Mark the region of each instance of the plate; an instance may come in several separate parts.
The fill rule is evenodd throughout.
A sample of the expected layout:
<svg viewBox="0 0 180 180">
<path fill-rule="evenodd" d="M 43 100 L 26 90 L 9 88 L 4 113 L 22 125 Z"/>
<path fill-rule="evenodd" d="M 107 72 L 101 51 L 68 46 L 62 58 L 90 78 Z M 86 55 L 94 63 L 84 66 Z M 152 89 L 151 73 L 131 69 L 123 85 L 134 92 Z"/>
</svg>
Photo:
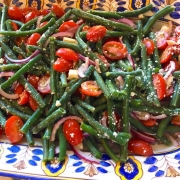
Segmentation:
<svg viewBox="0 0 180 180">
<path fill-rule="evenodd" d="M 123 180 L 130 179 L 137 180 L 141 179 L 146 180 L 157 180 L 161 178 L 164 180 L 175 180 L 180 178 L 180 147 L 169 147 L 159 144 L 154 145 L 153 147 L 155 154 L 149 157 L 135 156 L 129 156 L 127 161 L 125 164 L 113 162 L 108 155 L 104 154 L 101 160 L 97 163 L 89 163 L 79 158 L 72 152 L 68 150 L 65 161 L 59 163 L 56 158 L 52 161 L 42 162 L 43 150 L 41 141 L 37 139 L 35 147 L 30 147 L 26 145 L 25 141 L 17 145 L 11 145 L 4 135 L 0 141 L 0 176 L 6 176 L 16 178 L 39 179 L 94 179 L 99 180 L 104 179 Z M 176 24 L 180 24 L 180 1 L 170 0 L 131 0 L 127 1 L 123 0 L 75 0 L 77 1 L 69 0 L 28 0 L 24 1 L 20 0 L 7 0 L 5 1 L 0 1 L 0 6 L 3 7 L 3 3 L 10 5 L 15 5 L 21 8 L 30 6 L 31 7 L 35 7 L 40 10 L 41 9 L 50 7 L 54 3 L 61 5 L 66 11 L 70 8 L 79 8 L 84 10 L 95 9 L 111 11 L 117 11 L 134 10 L 145 6 L 152 2 L 154 8 L 149 12 L 145 14 L 149 17 L 158 10 L 167 5 L 172 5 L 175 7 L 175 11 L 163 19 L 160 23 L 162 24 L 167 23 L 167 19 L 172 21 Z M 89 152 L 83 152 L 87 157 L 92 156 Z M 157 29 L 159 24 L 156 24 Z M 58 151 L 55 155 L 58 156 Z"/>
</svg>

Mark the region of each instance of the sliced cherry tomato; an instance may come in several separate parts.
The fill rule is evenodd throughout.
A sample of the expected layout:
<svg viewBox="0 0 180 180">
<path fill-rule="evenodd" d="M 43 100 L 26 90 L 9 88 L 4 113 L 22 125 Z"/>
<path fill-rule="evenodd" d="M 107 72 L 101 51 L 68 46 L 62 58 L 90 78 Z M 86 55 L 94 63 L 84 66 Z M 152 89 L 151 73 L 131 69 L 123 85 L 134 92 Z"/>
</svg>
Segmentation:
<svg viewBox="0 0 180 180">
<path fill-rule="evenodd" d="M 16 45 L 19 46 L 23 43 L 26 43 L 27 41 L 27 37 L 17 37 L 15 40 Z"/>
<path fill-rule="evenodd" d="M 107 69 L 110 65 L 108 61 L 105 56 L 100 54 L 96 54 L 99 58 L 99 60 L 100 58 L 105 65 Z"/>
<path fill-rule="evenodd" d="M 40 77 L 39 77 L 35 75 L 28 75 L 27 79 L 30 84 L 36 89 L 38 89 L 38 84 Z"/>
<path fill-rule="evenodd" d="M 29 97 L 29 104 L 32 110 L 36 111 L 38 109 L 38 105 L 36 101 L 35 101 L 31 95 Z"/>
<path fill-rule="evenodd" d="M 27 43 L 29 45 L 37 45 L 37 41 L 40 39 L 41 35 L 42 34 L 36 33 L 34 33 L 28 38 Z"/>
<path fill-rule="evenodd" d="M 44 26 L 49 22 L 47 21 L 43 21 L 45 22 L 40 23 L 39 28 L 43 27 Z"/>
<path fill-rule="evenodd" d="M 82 143 L 83 138 L 83 134 L 81 128 L 80 130 L 80 125 L 76 120 L 72 119 L 69 119 L 65 121 L 63 125 L 63 130 L 66 140 L 73 146 L 75 146 L 81 143 Z"/>
<path fill-rule="evenodd" d="M 48 9 L 44 9 L 40 11 L 40 14 L 44 16 L 45 16 L 50 13 L 50 10 Z"/>
<path fill-rule="evenodd" d="M 151 39 L 147 38 L 146 37 L 143 41 L 143 43 L 146 47 L 147 54 L 149 57 L 152 53 L 153 55 L 154 49 L 154 43 Z"/>
<path fill-rule="evenodd" d="M 172 47 L 170 46 L 166 47 L 166 48 L 162 53 L 160 57 L 160 63 L 164 63 L 169 62 L 172 57 L 173 53 Z"/>
<path fill-rule="evenodd" d="M 162 30 L 158 31 L 156 34 L 155 32 L 157 47 L 158 49 L 163 50 L 168 46 L 167 41 L 168 37 L 169 39 L 169 34 L 165 31 Z"/>
<path fill-rule="evenodd" d="M 180 26 L 177 26 L 174 31 L 177 36 L 180 36 Z"/>
<path fill-rule="evenodd" d="M 36 16 L 40 16 L 42 14 L 38 11 L 40 10 L 36 10 L 38 9 L 34 7 L 24 7 L 22 10 L 23 15 L 25 16 L 29 13 L 31 12 L 35 12 Z"/>
<path fill-rule="evenodd" d="M 26 23 L 33 19 L 37 17 L 36 13 L 33 11 L 31 12 L 29 12 L 29 13 L 25 15 L 25 23 Z"/>
<path fill-rule="evenodd" d="M 130 153 L 133 153 L 138 155 L 149 156 L 153 155 L 153 150 L 151 146 L 151 145 L 146 142 L 142 140 L 136 139 L 131 139 L 128 143 L 128 149 Z"/>
<path fill-rule="evenodd" d="M 17 101 L 19 105 L 26 105 L 24 104 L 28 103 L 29 99 L 29 94 L 25 89 L 20 95 L 18 101 Z"/>
<path fill-rule="evenodd" d="M 172 124 L 180 126 L 180 115 L 178 115 L 174 116 L 171 120 L 171 122 Z"/>
<path fill-rule="evenodd" d="M 145 125 L 145 126 L 149 126 L 150 127 L 155 125 L 156 124 L 156 120 L 154 119 L 149 119 L 147 120 L 141 120 L 141 123 Z"/>
<path fill-rule="evenodd" d="M 170 87 L 166 88 L 166 92 L 165 96 L 167 97 L 171 96 L 174 92 L 174 88 L 172 84 Z"/>
<path fill-rule="evenodd" d="M 38 82 L 38 89 L 41 93 L 46 94 L 47 94 L 51 92 L 50 85 L 50 75 L 45 75 L 41 77 Z"/>
<path fill-rule="evenodd" d="M 11 23 L 13 30 L 17 31 L 19 29 L 18 25 L 14 22 L 11 22 Z"/>
<path fill-rule="evenodd" d="M 71 49 L 67 48 L 59 48 L 56 52 L 56 56 L 66 59 L 66 60 L 77 61 L 79 60 L 79 57 L 77 53 Z"/>
<path fill-rule="evenodd" d="M 55 13 L 57 17 L 62 17 L 65 13 L 64 9 L 58 5 L 57 4 L 53 4 L 51 8 L 51 10 Z"/>
<path fill-rule="evenodd" d="M 18 20 L 21 21 L 23 17 L 23 14 L 20 9 L 16 6 L 9 6 L 8 9 L 8 15 L 10 19 Z"/>
<path fill-rule="evenodd" d="M 168 62 L 163 64 L 163 69 L 166 71 L 168 71 L 170 67 L 170 61 L 173 61 L 175 64 L 175 71 L 179 71 L 180 69 L 180 64 L 175 58 L 173 59 L 172 59 Z"/>
<path fill-rule="evenodd" d="M 160 74 L 154 74 L 152 75 L 153 79 L 153 82 L 155 89 L 157 93 L 157 95 L 159 99 L 160 100 L 161 100 L 165 97 L 166 91 L 166 83 L 162 75 Z"/>
<path fill-rule="evenodd" d="M 108 42 L 107 42 L 104 44 L 102 50 L 103 48 L 103 53 L 105 56 L 106 57 L 110 59 L 111 60 L 120 60 L 126 57 L 128 52 L 126 46 L 123 44 L 119 42 L 114 41 L 110 41 Z"/>
<path fill-rule="evenodd" d="M 106 28 L 104 26 L 100 25 L 95 25 L 97 26 L 94 26 L 87 30 L 86 39 L 91 42 L 96 42 L 100 40 L 105 36 L 106 32 Z"/>
<path fill-rule="evenodd" d="M 65 32 L 66 31 L 70 28 L 78 26 L 75 22 L 71 21 L 67 21 L 65 22 L 60 26 L 58 30 L 60 31 L 58 32 Z"/>
<path fill-rule="evenodd" d="M 16 85 L 15 84 L 14 93 L 19 95 L 20 96 L 24 90 L 24 86 L 22 84 L 18 83 Z"/>
<path fill-rule="evenodd" d="M 82 94 L 89 96 L 93 96 L 96 97 L 100 95 L 101 93 L 102 95 L 102 92 L 98 85 L 97 85 L 96 81 L 86 81 L 82 83 L 81 86 L 80 90 Z"/>
<path fill-rule="evenodd" d="M 11 116 L 11 117 L 7 119 L 5 126 L 5 133 L 7 137 L 11 143 L 16 143 L 20 142 L 23 137 L 23 133 L 20 132 L 21 127 L 24 125 L 24 124 L 21 118 L 17 116 L 13 116 L 15 115 Z"/>
<path fill-rule="evenodd" d="M 90 29 L 91 27 L 87 25 L 85 25 L 84 27 L 83 25 L 82 31 L 86 31 Z"/>
<path fill-rule="evenodd" d="M 68 72 L 71 68 L 72 70 L 73 65 L 73 61 L 70 61 L 62 58 L 58 58 L 54 63 L 53 66 L 54 70 L 58 71 L 59 72 Z"/>
</svg>

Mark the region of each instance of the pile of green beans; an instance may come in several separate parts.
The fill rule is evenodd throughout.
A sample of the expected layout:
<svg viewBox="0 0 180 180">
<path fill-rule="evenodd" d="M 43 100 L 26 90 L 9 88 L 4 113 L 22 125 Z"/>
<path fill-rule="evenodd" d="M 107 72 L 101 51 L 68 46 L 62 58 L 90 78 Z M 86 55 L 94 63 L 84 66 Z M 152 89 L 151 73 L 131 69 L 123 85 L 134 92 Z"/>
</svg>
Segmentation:
<svg viewBox="0 0 180 180">
<path fill-rule="evenodd" d="M 174 115 L 180 115 L 179 76 L 180 72 L 176 71 L 173 75 L 176 80 L 175 87 L 176 90 L 170 99 L 159 101 L 154 87 L 152 81 L 152 74 L 162 68 L 158 58 L 158 51 L 156 46 L 153 54 L 148 58 L 146 54 L 146 47 L 141 43 L 144 37 L 149 37 L 155 42 L 154 34 L 151 30 L 155 23 L 161 18 L 173 11 L 173 7 L 167 6 L 160 10 L 148 19 L 145 17 L 135 22 L 136 26 L 135 29 L 128 25 L 111 20 L 111 17 L 115 19 L 137 17 L 153 8 L 151 4 L 138 10 L 121 12 L 106 12 L 95 10 L 91 10 L 87 12 L 77 9 L 68 10 L 61 18 L 57 18 L 52 12 L 43 18 L 42 22 L 48 20 L 47 24 L 40 28 L 32 27 L 37 21 L 38 17 L 26 23 L 8 19 L 7 10 L 7 5 L 0 13 L 1 18 L 0 35 L 0 58 L 4 58 L 4 54 L 8 55 L 10 58 L 15 59 L 20 55 L 25 58 L 32 54 L 36 49 L 41 53 L 34 57 L 27 64 L 15 64 L 8 62 L 5 64 L 0 64 L 0 72 L 12 71 L 15 74 L 7 80 L 4 78 L 0 78 L 0 88 L 5 91 L 12 93 L 12 86 L 16 81 L 23 85 L 37 103 L 38 109 L 34 111 L 27 105 L 20 106 L 15 100 L 9 100 L 0 96 L 0 126 L 5 127 L 6 121 L 8 114 L 17 115 L 25 122 L 20 131 L 25 134 L 28 145 L 34 146 L 33 134 L 38 134 L 43 140 L 43 161 L 52 160 L 54 157 L 54 152 L 56 145 L 50 139 L 54 124 L 60 119 L 66 116 L 74 115 L 82 118 L 81 129 L 90 135 L 82 141 L 84 145 L 96 158 L 102 158 L 102 153 L 97 146 L 102 146 L 104 150 L 115 162 L 119 161 L 124 162 L 127 160 L 128 152 L 128 142 L 131 137 L 130 127 L 142 132 L 153 134 L 155 139 L 169 145 L 170 141 L 164 137 L 164 132 L 179 132 L 180 128 L 171 124 L 170 121 Z M 82 55 L 89 58 L 93 61 L 99 59 L 100 70 L 98 70 L 92 65 L 89 66 L 83 78 L 73 79 L 68 79 L 66 73 L 62 73 L 56 72 L 53 68 L 53 64 L 57 58 L 55 54 L 56 50 L 61 47 L 69 48 Z M 122 60 L 113 61 L 109 61 L 110 66 L 106 67 L 102 61 L 97 55 L 97 53 L 103 55 L 102 48 L 102 44 L 110 37 L 121 37 L 127 48 L 129 54 L 135 59 L 135 70 L 126 58 Z M 78 28 L 74 38 L 78 43 L 65 42 L 61 39 L 56 39 L 52 37 L 62 23 L 73 18 L 77 20 L 83 19 L 84 23 Z M 42 95 L 26 80 L 27 74 L 33 74 L 42 77 L 43 75 L 50 74 L 50 83 L 51 93 Z M 147 112 L 155 115 L 166 114 L 167 118 L 163 119 L 152 129 L 148 128 L 130 114 L 134 111 Z M 86 40 L 86 32 L 81 29 L 86 25 L 103 25 L 108 29 L 104 38 L 96 43 L 91 43 Z M 102 92 L 101 96 L 95 97 L 87 96 L 83 100 L 75 94 L 80 87 L 86 80 L 95 80 Z M 60 126 L 57 132 L 56 141 L 60 149 L 59 162 L 65 159 L 67 149 L 69 147 L 64 135 L 62 126 Z M 19 46 L 15 46 L 15 39 L 19 37 L 28 37 L 34 33 L 40 33 L 41 37 L 38 41 L 36 46 L 22 44 Z M 108 112 L 108 127 L 102 126 L 100 120 L 104 111 Z M 115 142 L 119 147 L 119 155 L 114 153 L 109 146 L 109 141 Z M 119 131 L 116 126 L 116 118 L 113 113 L 116 112 L 121 116 L 121 130 Z M 116 82 L 116 78 L 120 76 L 124 79 L 124 83 L 123 87 L 119 88 Z M 13 31 L 11 23 L 13 21 L 19 26 L 19 30 Z M 75 66 L 75 70 L 79 68 L 83 61 L 79 59 Z M 48 46 L 44 49 L 44 44 L 49 40 Z M 57 106 L 57 101 L 61 106 Z"/>
</svg>

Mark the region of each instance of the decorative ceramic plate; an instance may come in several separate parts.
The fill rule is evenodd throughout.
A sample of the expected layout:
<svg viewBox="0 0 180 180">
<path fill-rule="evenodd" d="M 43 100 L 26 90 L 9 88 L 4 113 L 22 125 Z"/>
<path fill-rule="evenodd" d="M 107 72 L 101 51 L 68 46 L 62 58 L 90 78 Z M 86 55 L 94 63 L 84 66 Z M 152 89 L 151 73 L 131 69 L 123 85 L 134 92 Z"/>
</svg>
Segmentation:
<svg viewBox="0 0 180 180">
<path fill-rule="evenodd" d="M 13 145 L 9 143 L 5 136 L 0 139 L 0 176 L 7 176 L 17 178 L 40 179 L 95 179 L 99 180 L 104 179 L 111 179 L 115 180 L 122 179 L 122 180 L 131 179 L 136 180 L 140 179 L 147 180 L 153 180 L 162 178 L 165 180 L 180 179 L 180 147 L 168 147 L 164 145 L 154 145 L 153 147 L 155 154 L 149 157 L 135 156 L 129 156 L 127 162 L 124 164 L 119 163 L 115 164 L 106 153 L 98 163 L 89 163 L 79 158 L 69 150 L 65 161 L 60 163 L 55 159 L 52 161 L 42 162 L 43 149 L 41 143 L 37 139 L 35 147 L 29 147 L 24 143 L 17 145 Z M 52 3 L 57 3 L 67 10 L 71 7 L 76 8 L 80 8 L 84 10 L 93 9 L 112 11 L 117 11 L 134 10 L 145 6 L 152 3 L 154 6 L 151 12 L 146 13 L 146 15 L 150 16 L 163 7 L 167 5 L 172 5 L 175 7 L 175 11 L 165 18 L 174 22 L 180 24 L 180 0 L 131 0 L 127 1 L 123 0 L 50 0 L 5 0 L 0 2 L 1 7 L 4 3 L 8 5 L 15 5 L 21 8 L 30 6 L 35 7 L 40 10 L 41 9 L 51 7 Z M 85 156 L 92 156 L 90 153 L 86 152 Z M 159 23 L 167 23 L 163 21 Z M 57 152 L 56 156 L 58 156 Z"/>
</svg>

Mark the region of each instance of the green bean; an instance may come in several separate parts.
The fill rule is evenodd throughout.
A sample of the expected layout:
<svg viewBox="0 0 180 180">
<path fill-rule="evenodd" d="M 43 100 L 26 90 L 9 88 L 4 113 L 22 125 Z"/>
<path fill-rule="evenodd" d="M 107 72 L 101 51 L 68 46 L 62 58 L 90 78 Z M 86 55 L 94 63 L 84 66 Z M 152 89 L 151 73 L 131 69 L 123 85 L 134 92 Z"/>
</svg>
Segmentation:
<svg viewBox="0 0 180 180">
<path fill-rule="evenodd" d="M 180 80 L 179 78 L 176 82 L 174 89 L 174 94 L 173 92 L 172 98 L 170 102 L 170 107 L 175 108 L 179 107 L 180 103 Z"/>
<path fill-rule="evenodd" d="M 73 115 L 79 116 L 79 114 L 74 107 L 74 106 L 70 101 L 68 102 L 67 103 L 68 114 Z"/>
<path fill-rule="evenodd" d="M 48 160 L 49 150 L 49 141 L 45 139 L 42 140 L 43 148 L 43 157 L 42 161 L 45 162 Z"/>
<path fill-rule="evenodd" d="M 168 125 L 167 127 L 166 125 L 165 132 L 172 133 L 180 132 L 180 126 L 174 125 Z"/>
<path fill-rule="evenodd" d="M 133 71 L 133 67 L 126 64 L 124 61 L 120 60 L 117 62 L 117 65 L 124 71 L 129 71 L 127 72 Z"/>
<path fill-rule="evenodd" d="M 51 136 L 53 126 L 51 125 L 49 125 L 46 129 L 44 135 L 43 134 L 43 139 L 45 139 L 49 140 Z"/>
<path fill-rule="evenodd" d="M 72 12 L 72 14 L 74 14 L 79 17 L 84 19 L 85 20 L 90 21 L 94 23 L 106 26 L 106 27 L 115 29 L 120 30 L 124 30 L 130 32 L 134 31 L 133 30 L 133 28 L 129 26 L 122 23 L 116 22 L 110 21 L 112 20 L 105 19 L 102 17 L 98 17 L 100 16 L 93 15 L 87 12 L 85 12 L 79 9 L 73 9 Z"/>
<path fill-rule="evenodd" d="M 66 112 L 63 108 L 58 108 L 57 110 L 52 113 L 52 114 L 48 116 L 42 121 L 38 124 L 37 123 L 37 127 L 36 125 L 32 130 L 33 133 L 36 134 L 41 130 L 45 128 L 49 125 L 51 124 L 59 118 L 63 116 Z"/>
<path fill-rule="evenodd" d="M 67 81 L 67 77 L 65 73 L 61 73 L 60 78 L 61 79 L 62 87 L 67 87 L 68 85 Z"/>
<path fill-rule="evenodd" d="M 50 161 L 54 159 L 55 151 L 55 143 L 51 141 L 49 141 L 49 150 L 48 157 L 48 161 Z"/>
<path fill-rule="evenodd" d="M 66 156 L 67 146 L 67 142 L 64 135 L 62 126 L 60 126 L 58 130 L 59 145 L 59 155 L 58 159 L 60 162 L 64 160 Z"/>
<path fill-rule="evenodd" d="M 110 139 L 113 141 L 114 141 L 121 145 L 125 145 L 128 141 L 130 137 L 130 134 L 129 133 L 119 132 L 121 133 L 116 133 L 116 135 L 114 135 L 112 131 L 109 129 L 105 127 L 104 127 L 92 117 L 91 116 L 91 115 L 80 106 L 76 104 L 75 106 L 78 112 L 83 116 L 84 120 L 88 122 L 99 134 L 105 138 Z"/>
<path fill-rule="evenodd" d="M 0 125 L 3 129 L 5 127 L 6 119 L 5 115 L 4 114 L 0 108 Z"/>
<path fill-rule="evenodd" d="M 52 17 L 55 18 L 56 18 L 56 17 L 55 13 L 51 11 L 52 12 L 50 12 L 42 18 L 41 22 L 49 21 Z"/>
<path fill-rule="evenodd" d="M 105 96 L 103 94 L 101 95 L 95 99 L 97 100 L 92 102 L 92 106 L 96 107 L 97 106 L 102 105 L 100 104 L 106 103 L 107 100 Z"/>
<path fill-rule="evenodd" d="M 80 127 L 84 132 L 88 132 L 87 133 L 95 136 L 98 137 L 100 136 L 94 128 L 89 125 L 88 125 L 83 122 L 82 122 Z"/>
<path fill-rule="evenodd" d="M 20 21 L 16 20 L 10 20 L 15 23 L 20 27 L 24 25 L 24 23 Z"/>
<path fill-rule="evenodd" d="M 103 76 L 108 77 L 114 77 L 123 76 L 132 75 L 137 76 L 142 75 L 142 70 L 138 69 L 137 70 L 128 72 L 121 71 L 115 72 L 109 72 L 109 71 L 105 73 L 104 72 L 102 76 L 105 77 Z"/>
<path fill-rule="evenodd" d="M 1 21 L 1 25 L 0 29 L 1 31 L 5 31 L 6 30 L 6 26 L 5 22 L 7 18 L 7 13 L 8 15 L 7 10 L 8 12 L 8 7 L 9 6 L 5 5 L 2 10 Z"/>
<path fill-rule="evenodd" d="M 27 57 L 26 52 L 23 51 L 20 47 L 14 46 L 13 49 L 13 51 L 17 53 L 23 57 L 24 58 L 26 58 Z"/>
<path fill-rule="evenodd" d="M 31 132 L 32 131 L 28 131 L 25 135 L 27 143 L 29 146 L 34 146 L 34 141 L 33 136 Z"/>
<path fill-rule="evenodd" d="M 107 102 L 107 106 L 108 120 L 109 127 L 111 131 L 115 132 L 116 130 L 116 116 L 114 112 L 115 112 L 115 108 L 114 101 L 110 99 L 108 99 Z"/>
<path fill-rule="evenodd" d="M 8 19 L 7 21 L 6 19 L 5 26 L 6 24 L 6 29 L 9 31 L 13 31 L 14 30 L 12 26 L 12 20 Z M 3 22 L 3 24 L 4 24 L 4 23 Z"/>
<path fill-rule="evenodd" d="M 165 7 L 161 9 L 152 16 L 151 16 L 143 28 L 143 34 L 146 35 L 148 34 L 155 23 L 156 21 L 168 14 L 172 12 L 174 9 L 172 6 L 168 5 L 166 6 Z"/>
</svg>

